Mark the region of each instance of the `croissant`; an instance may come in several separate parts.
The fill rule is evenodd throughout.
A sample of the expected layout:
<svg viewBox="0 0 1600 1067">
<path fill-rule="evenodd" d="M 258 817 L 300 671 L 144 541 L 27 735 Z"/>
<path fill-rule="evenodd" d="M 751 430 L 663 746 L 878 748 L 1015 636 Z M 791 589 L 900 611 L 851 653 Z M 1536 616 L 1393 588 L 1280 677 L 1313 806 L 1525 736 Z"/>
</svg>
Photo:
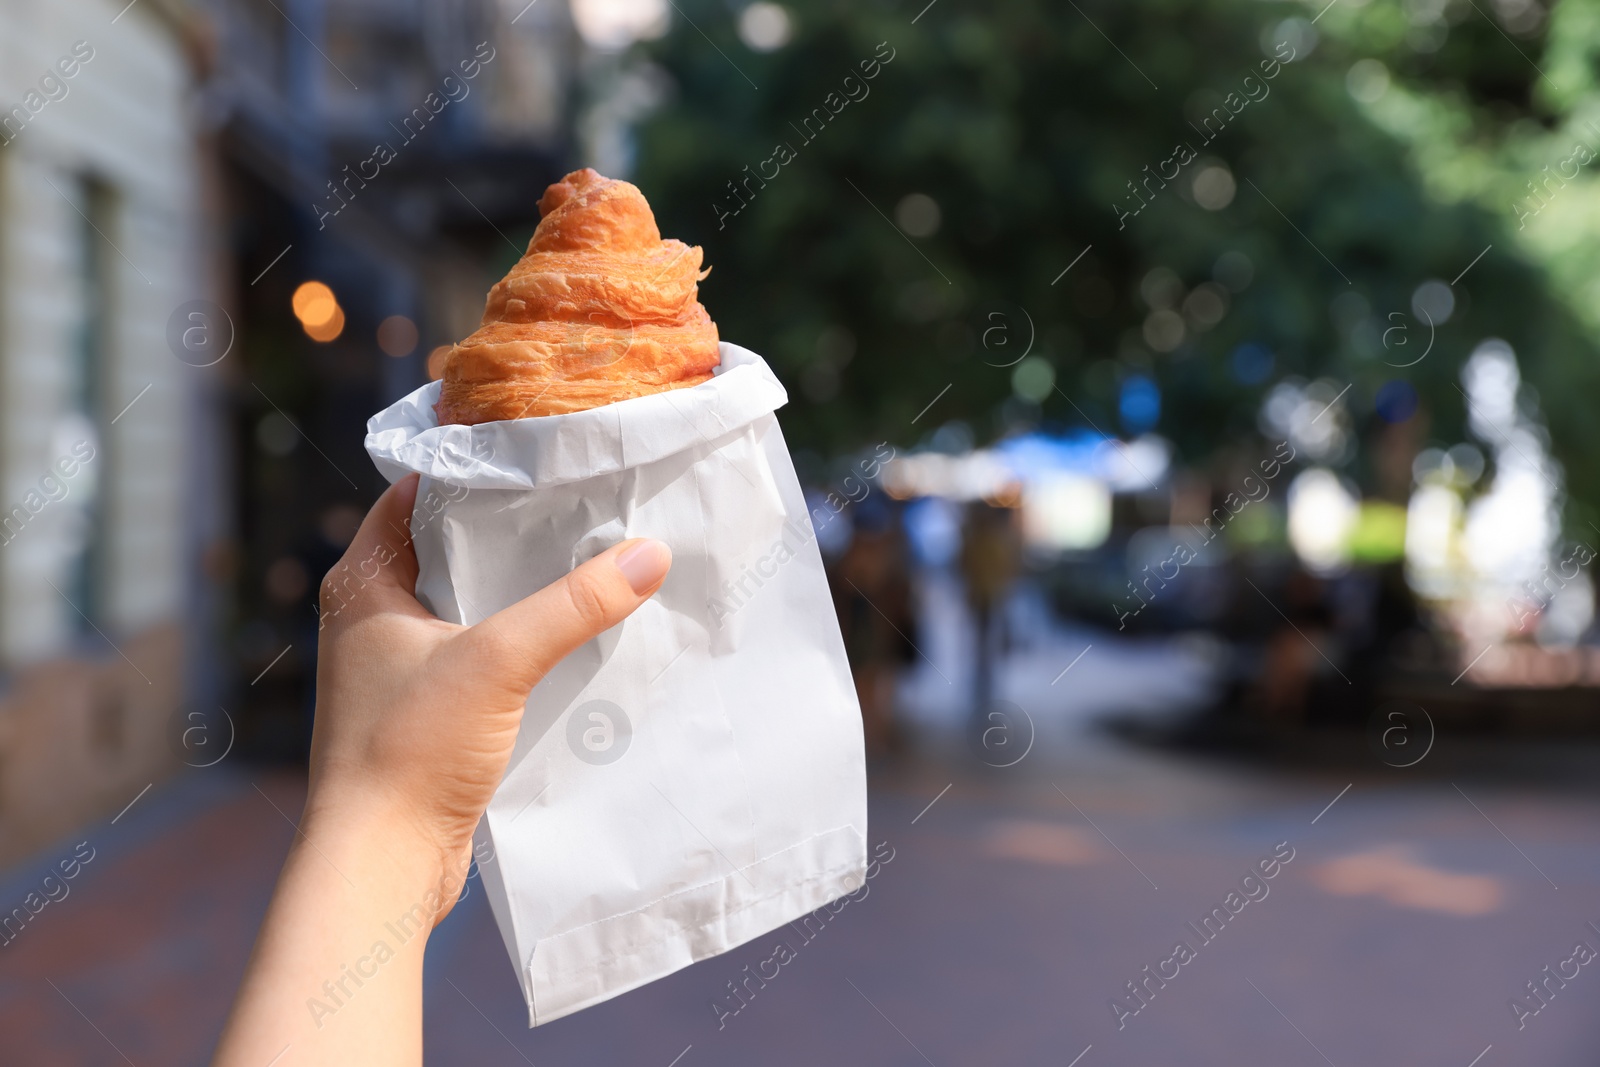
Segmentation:
<svg viewBox="0 0 1600 1067">
<path fill-rule="evenodd" d="M 698 300 L 703 250 L 662 238 L 648 202 L 636 186 L 584 168 L 549 187 L 539 202 L 541 219 L 523 257 L 490 291 L 480 328 L 450 349 L 444 361 L 440 396 L 435 408 L 440 424 L 467 424 L 574 412 L 705 382 L 719 363 L 718 328 Z"/>
</svg>

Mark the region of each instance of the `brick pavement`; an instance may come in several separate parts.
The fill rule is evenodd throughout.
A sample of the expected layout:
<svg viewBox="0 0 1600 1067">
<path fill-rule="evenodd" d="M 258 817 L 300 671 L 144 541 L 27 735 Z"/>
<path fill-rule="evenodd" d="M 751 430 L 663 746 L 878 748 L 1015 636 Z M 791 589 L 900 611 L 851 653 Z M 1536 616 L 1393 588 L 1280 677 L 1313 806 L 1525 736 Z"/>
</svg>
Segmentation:
<svg viewBox="0 0 1600 1067">
<path fill-rule="evenodd" d="M 844 909 L 812 942 L 781 931 L 616 1000 L 530 1032 L 511 970 L 481 891 L 475 890 L 434 935 L 426 978 L 429 1063 L 579 1065 L 795 1065 L 1055 1064 L 1108 1065 L 1268 1063 L 1466 1067 L 1491 1044 L 1479 1065 L 1590 1066 L 1600 1058 L 1600 972 L 1583 971 L 1519 1032 L 1506 1002 L 1546 965 L 1560 963 L 1600 912 L 1600 801 L 1588 793 L 1462 780 L 1479 813 L 1444 779 L 1362 777 L 1320 818 L 1352 774 L 1285 776 L 1102 750 L 1056 766 L 1027 764 L 1002 774 L 924 764 L 878 776 L 872 796 L 872 838 L 896 849 L 867 898 Z M 118 821 L 77 834 L 97 850 L 62 902 L 50 904 L 0 955 L 0 1065 L 203 1064 L 214 1041 L 292 830 L 277 810 L 296 815 L 303 786 L 295 776 L 214 769 L 154 791 Z M 1210 943 L 1188 931 L 1282 840 L 1296 851 L 1262 900 L 1246 905 Z M 1196 944 L 1195 957 L 1119 1027 L 1108 1001 L 1169 955 L 1180 937 Z M 726 983 L 769 955 L 778 936 L 789 938 L 797 958 L 730 1015 Z M 38 882 L 37 864 L 0 878 L 5 903 Z"/>
</svg>

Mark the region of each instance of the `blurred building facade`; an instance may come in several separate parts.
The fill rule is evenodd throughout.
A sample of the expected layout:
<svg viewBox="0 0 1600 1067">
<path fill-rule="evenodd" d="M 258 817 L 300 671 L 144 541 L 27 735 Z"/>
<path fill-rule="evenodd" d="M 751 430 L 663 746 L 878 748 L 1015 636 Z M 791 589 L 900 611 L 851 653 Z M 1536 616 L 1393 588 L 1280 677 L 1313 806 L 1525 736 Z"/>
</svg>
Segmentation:
<svg viewBox="0 0 1600 1067">
<path fill-rule="evenodd" d="M 112 816 L 162 776 L 224 757 L 298 756 L 308 739 L 316 641 L 315 588 L 382 484 L 361 449 L 368 416 L 429 379 L 428 353 L 476 328 L 487 287 L 515 260 L 537 220 L 538 197 L 569 165 L 581 43 L 564 0 L 134 0 L 82 0 L 46 5 L 0 0 L 0 866 L 93 819 Z M 338 327 L 313 332 L 295 318 L 294 291 L 314 278 L 338 296 Z"/>
<path fill-rule="evenodd" d="M 3 0 L 0 9 L 0 451 L 0 857 L 11 860 L 93 817 L 114 813 L 179 763 L 166 735 L 183 710 L 187 611 L 196 534 L 206 525 L 205 481 L 197 474 L 208 445 L 193 414 L 200 379 L 168 349 L 167 320 L 182 304 L 214 299 L 216 274 L 205 237 L 209 193 L 190 98 L 196 72 L 180 11 L 158 0 L 125 11 L 121 2 L 94 0 L 49 5 Z"/>
<path fill-rule="evenodd" d="M 242 748 L 262 757 L 295 758 L 308 738 L 316 638 L 315 592 L 319 578 L 340 556 L 368 503 L 383 486 L 361 447 L 368 416 L 430 379 L 429 354 L 476 329 L 487 289 L 518 258 L 538 218 L 537 200 L 570 165 L 576 74 L 583 52 L 565 0 L 293 0 L 211 0 L 204 10 L 211 69 L 198 107 L 217 144 L 232 259 L 231 304 L 242 341 L 221 405 L 230 449 L 226 479 L 234 489 L 223 659 L 233 669 L 217 683 L 239 713 Z M 338 321 L 320 327 L 296 318 L 295 295 L 308 280 L 325 284 L 338 301 Z"/>
</svg>

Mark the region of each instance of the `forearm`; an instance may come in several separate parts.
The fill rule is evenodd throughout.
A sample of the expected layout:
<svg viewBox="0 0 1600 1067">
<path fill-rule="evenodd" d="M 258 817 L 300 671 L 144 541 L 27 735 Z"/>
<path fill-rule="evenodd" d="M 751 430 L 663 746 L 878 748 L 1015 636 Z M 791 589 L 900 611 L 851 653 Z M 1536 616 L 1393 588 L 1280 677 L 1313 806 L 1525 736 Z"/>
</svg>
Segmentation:
<svg viewBox="0 0 1600 1067">
<path fill-rule="evenodd" d="M 660 588 L 670 565 L 671 551 L 661 542 L 632 539 L 595 556 L 564 578 L 469 628 L 434 618 L 416 599 L 417 561 L 408 539 L 393 547 L 393 533 L 407 529 L 419 480 L 412 474 L 391 487 L 376 504 L 323 588 L 310 797 L 214 1060 L 217 1067 L 412 1066 L 422 1061 L 422 982 L 424 949 L 432 928 L 454 903 L 467 875 L 474 830 L 506 770 L 530 691 L 561 659 L 627 617 Z M 347 605 L 340 600 L 341 579 L 360 573 L 362 594 Z"/>
<path fill-rule="evenodd" d="M 421 1064 L 423 950 L 449 888 L 437 861 L 396 850 L 402 839 L 383 818 L 320 818 L 310 809 L 286 861 L 215 1060 L 218 1067 L 373 1064 L 383 1066 Z"/>
</svg>

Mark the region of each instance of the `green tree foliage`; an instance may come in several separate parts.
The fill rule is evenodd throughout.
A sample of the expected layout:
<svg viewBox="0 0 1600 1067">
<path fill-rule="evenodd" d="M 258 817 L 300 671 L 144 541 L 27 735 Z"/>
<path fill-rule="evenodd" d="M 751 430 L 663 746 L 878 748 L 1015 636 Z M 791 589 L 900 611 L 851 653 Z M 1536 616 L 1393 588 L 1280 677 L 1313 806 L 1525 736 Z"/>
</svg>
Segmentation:
<svg viewBox="0 0 1600 1067">
<path fill-rule="evenodd" d="M 714 269 L 701 294 L 728 339 L 764 353 L 792 391 L 785 423 L 792 440 L 831 452 L 884 438 L 909 443 L 948 419 L 966 419 L 983 440 L 1026 418 L 1118 432 L 1117 383 L 1132 373 L 1153 376 L 1165 397 L 1159 428 L 1191 463 L 1255 430 L 1263 390 L 1290 374 L 1352 384 L 1345 399 L 1363 431 L 1373 422 L 1373 398 L 1384 383 L 1403 377 L 1421 393 L 1434 439 L 1460 441 L 1465 421 L 1458 369 L 1477 341 L 1492 335 L 1510 340 L 1546 403 L 1575 493 L 1600 500 L 1597 477 L 1576 463 L 1600 430 L 1581 408 L 1595 365 L 1594 323 L 1580 321 L 1537 252 L 1518 238 L 1497 156 L 1520 130 L 1544 135 L 1567 100 L 1550 91 L 1535 68 L 1554 30 L 1514 37 L 1464 0 L 1442 0 L 1431 22 L 1424 0 L 1338 4 L 1313 26 L 1307 5 L 1214 0 L 940 1 L 918 15 L 924 1 L 823 0 L 792 6 L 793 40 L 769 54 L 751 51 L 736 34 L 737 9 L 711 0 L 680 0 L 670 33 L 645 51 L 670 76 L 671 98 L 640 130 L 640 182 L 668 234 L 703 245 Z M 1143 281 L 1159 268 L 1173 272 L 1187 294 L 1215 278 L 1232 283 L 1221 319 L 1208 328 L 1191 306 L 1182 342 L 1167 352 Z M 1412 313 L 1412 294 L 1423 281 L 1454 279 L 1492 245 L 1455 288 L 1456 311 L 1416 366 L 1432 331 Z M 1013 398 L 1013 367 L 1029 338 L 1056 378 L 1037 409 Z M 1234 179 L 1233 199 L 1214 211 L 1196 202 L 1196 176 L 1218 166 Z M 1266 381 L 1240 382 L 1231 354 L 1248 342 L 1274 354 Z M 1195 152 L 1175 180 L 1145 180 L 1171 168 L 1181 144 Z M 1563 67 L 1592 71 L 1587 52 L 1565 42 Z M 1279 40 L 1296 47 L 1294 62 L 1270 65 Z M 893 55 L 868 82 L 861 63 Z M 953 386 L 915 426 L 912 421 L 947 385 Z M 1247 286 L 1238 274 L 1239 253 L 1252 265 Z M 1211 206 L 1225 198 L 1214 173 Z"/>
</svg>

